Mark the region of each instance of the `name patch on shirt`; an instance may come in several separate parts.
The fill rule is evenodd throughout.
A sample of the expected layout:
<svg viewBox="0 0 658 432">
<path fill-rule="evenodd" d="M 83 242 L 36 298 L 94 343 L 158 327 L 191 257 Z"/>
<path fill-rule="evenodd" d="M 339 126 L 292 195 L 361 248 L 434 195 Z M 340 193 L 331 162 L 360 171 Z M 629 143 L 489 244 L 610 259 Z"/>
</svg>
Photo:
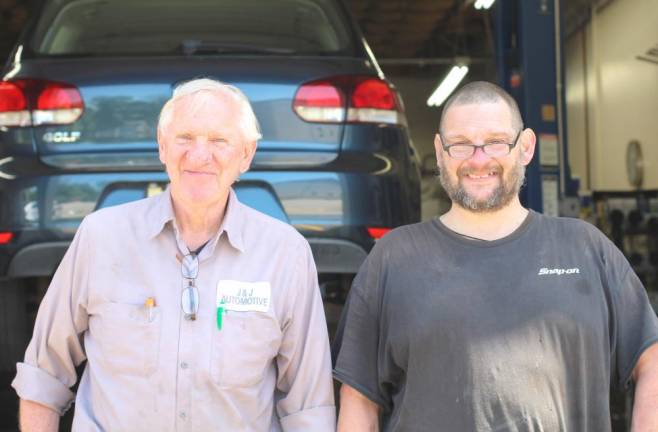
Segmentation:
<svg viewBox="0 0 658 432">
<path fill-rule="evenodd" d="M 225 310 L 238 311 L 254 311 L 267 312 L 270 306 L 271 294 L 270 282 L 246 282 L 231 280 L 219 280 L 217 287 L 217 296 L 216 303 L 217 307 L 223 306 Z"/>
</svg>

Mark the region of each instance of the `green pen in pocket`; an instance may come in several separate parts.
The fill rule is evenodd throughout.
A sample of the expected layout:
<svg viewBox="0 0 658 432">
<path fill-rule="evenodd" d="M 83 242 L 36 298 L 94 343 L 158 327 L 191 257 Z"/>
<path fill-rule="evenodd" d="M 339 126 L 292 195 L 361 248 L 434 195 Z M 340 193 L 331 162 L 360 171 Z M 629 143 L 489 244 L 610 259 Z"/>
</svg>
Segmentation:
<svg viewBox="0 0 658 432">
<path fill-rule="evenodd" d="M 223 300 L 222 300 L 217 308 L 217 313 L 216 318 L 218 331 L 222 329 L 223 320 L 223 316 L 225 312 L 224 304 L 225 304 Z"/>
</svg>

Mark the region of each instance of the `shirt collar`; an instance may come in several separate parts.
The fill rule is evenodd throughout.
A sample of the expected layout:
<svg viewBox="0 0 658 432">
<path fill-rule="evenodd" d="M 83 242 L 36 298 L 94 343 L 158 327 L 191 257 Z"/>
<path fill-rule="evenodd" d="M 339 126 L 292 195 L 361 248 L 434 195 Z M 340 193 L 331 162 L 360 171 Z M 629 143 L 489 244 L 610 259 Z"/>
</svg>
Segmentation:
<svg viewBox="0 0 658 432">
<path fill-rule="evenodd" d="M 232 187 L 229 191 L 228 201 L 222 222 L 219 229 L 219 235 L 216 237 L 220 237 L 222 233 L 226 233 L 230 244 L 241 252 L 244 252 L 244 244 L 243 231 L 244 227 L 243 206 L 239 201 Z M 217 239 L 213 239 L 213 243 L 217 243 Z"/>
<path fill-rule="evenodd" d="M 173 207 L 171 201 L 170 189 L 169 186 L 161 193 L 153 198 L 153 203 L 147 214 L 146 226 L 148 227 L 148 238 L 151 239 L 161 233 L 168 222 L 173 221 L 174 217 Z"/>
<path fill-rule="evenodd" d="M 217 234 L 211 238 L 208 246 L 212 246 L 213 250 L 222 233 L 226 233 L 229 242 L 233 247 L 241 252 L 244 252 L 244 246 L 243 231 L 244 219 L 242 215 L 242 205 L 239 201 L 232 187 L 229 191 L 228 200 L 224 216 Z M 169 185 L 163 192 L 156 197 L 150 212 L 148 212 L 148 238 L 152 239 L 162 232 L 167 224 L 174 221 L 175 217 L 171 200 L 171 194 Z"/>
</svg>

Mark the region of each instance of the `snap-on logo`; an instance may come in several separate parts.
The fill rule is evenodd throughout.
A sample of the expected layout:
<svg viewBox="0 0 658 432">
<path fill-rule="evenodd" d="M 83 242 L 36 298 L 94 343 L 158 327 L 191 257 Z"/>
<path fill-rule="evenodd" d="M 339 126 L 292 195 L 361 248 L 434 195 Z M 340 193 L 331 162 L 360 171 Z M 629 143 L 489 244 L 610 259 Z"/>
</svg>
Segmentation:
<svg viewBox="0 0 658 432">
<path fill-rule="evenodd" d="M 573 268 L 567 269 L 555 268 L 551 269 L 547 268 L 541 268 L 540 270 L 539 268 L 538 276 L 549 275 L 557 275 L 574 274 L 578 274 L 580 273 L 579 268 Z"/>
</svg>

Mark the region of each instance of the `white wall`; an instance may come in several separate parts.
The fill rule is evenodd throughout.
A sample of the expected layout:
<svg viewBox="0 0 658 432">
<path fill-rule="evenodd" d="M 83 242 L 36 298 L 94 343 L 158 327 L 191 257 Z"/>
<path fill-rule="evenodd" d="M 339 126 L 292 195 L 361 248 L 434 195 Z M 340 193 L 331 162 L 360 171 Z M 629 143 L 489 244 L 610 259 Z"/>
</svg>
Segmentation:
<svg viewBox="0 0 658 432">
<path fill-rule="evenodd" d="M 633 139 L 640 140 L 644 156 L 644 189 L 658 189 L 658 64 L 636 59 L 658 43 L 658 0 L 614 0 L 599 11 L 593 13 L 589 23 L 567 41 L 565 49 L 569 157 L 573 174 L 580 175 L 582 188 L 594 190 L 632 190 L 627 178 L 625 160 L 627 142 Z"/>
</svg>

